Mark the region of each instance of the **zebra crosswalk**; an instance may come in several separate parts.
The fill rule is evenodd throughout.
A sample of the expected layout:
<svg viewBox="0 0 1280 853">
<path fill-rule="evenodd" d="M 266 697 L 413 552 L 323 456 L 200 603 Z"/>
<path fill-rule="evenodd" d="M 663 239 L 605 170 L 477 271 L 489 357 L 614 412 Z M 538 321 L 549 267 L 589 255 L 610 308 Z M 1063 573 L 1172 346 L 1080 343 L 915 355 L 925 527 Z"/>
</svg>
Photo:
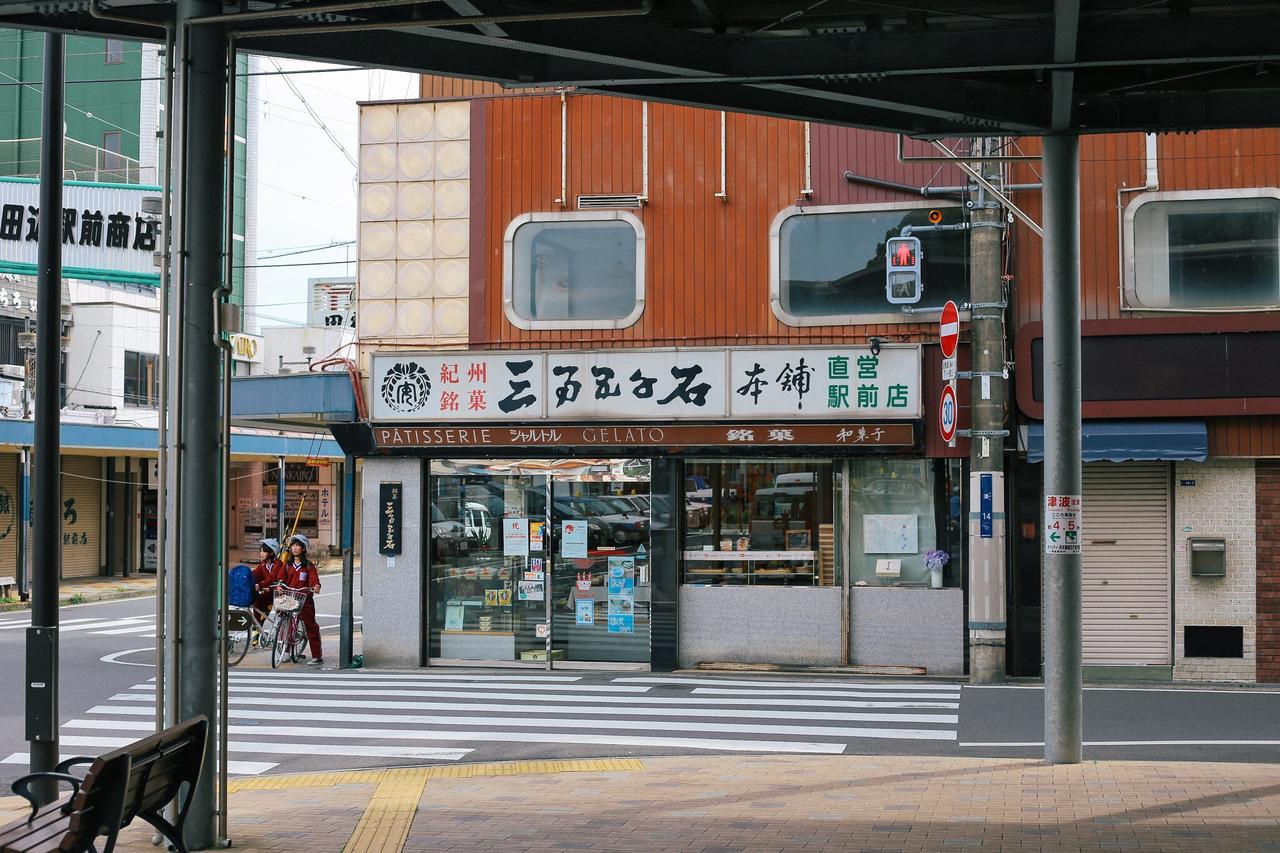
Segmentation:
<svg viewBox="0 0 1280 853">
<path fill-rule="evenodd" d="M 154 614 L 136 616 L 103 618 L 99 617 L 87 617 L 59 620 L 59 636 L 76 635 L 113 636 L 146 639 L 156 639 L 156 626 Z M 31 623 L 28 618 L 0 621 L 0 631 L 18 631 L 29 627 Z M 322 632 L 337 628 L 339 618 L 336 614 L 318 613 L 317 616 Z M 363 620 L 356 618 L 355 624 L 360 625 Z"/>
<path fill-rule="evenodd" d="M 351 672 L 233 671 L 230 675 L 228 740 L 230 773 L 252 775 L 322 757 L 325 768 L 522 757 L 719 752 L 838 754 L 877 742 L 932 741 L 944 748 L 957 740 L 960 686 L 951 684 L 721 678 L 711 677 L 443 672 L 403 673 Z M 153 729 L 154 683 L 146 680 L 114 695 L 61 727 L 61 745 L 69 750 L 102 751 L 128 743 Z M 25 754 L 13 754 L 0 762 L 25 761 Z"/>
</svg>

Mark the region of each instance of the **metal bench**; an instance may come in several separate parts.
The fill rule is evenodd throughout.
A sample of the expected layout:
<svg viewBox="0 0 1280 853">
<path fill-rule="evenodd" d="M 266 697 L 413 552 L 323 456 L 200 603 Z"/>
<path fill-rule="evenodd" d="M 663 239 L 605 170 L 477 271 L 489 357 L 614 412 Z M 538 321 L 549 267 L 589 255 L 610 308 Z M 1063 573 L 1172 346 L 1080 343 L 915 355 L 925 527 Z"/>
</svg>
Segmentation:
<svg viewBox="0 0 1280 853">
<path fill-rule="evenodd" d="M 13 783 L 12 790 L 32 803 L 31 816 L 0 828 L 0 853 L 40 853 L 47 850 L 68 853 L 93 850 L 96 837 L 107 836 L 105 853 L 113 851 L 118 832 L 138 817 L 155 828 L 178 853 L 187 853 L 182 831 L 201 770 L 209 720 L 202 715 L 96 758 L 80 757 L 62 761 L 52 773 L 29 774 Z M 73 785 L 72 794 L 44 807 L 31 787 L 46 779 Z M 172 824 L 163 817 L 162 810 L 181 795 L 184 784 L 186 788 Z M 82 781 L 68 772 L 71 767 L 89 763 L 89 770 Z"/>
</svg>

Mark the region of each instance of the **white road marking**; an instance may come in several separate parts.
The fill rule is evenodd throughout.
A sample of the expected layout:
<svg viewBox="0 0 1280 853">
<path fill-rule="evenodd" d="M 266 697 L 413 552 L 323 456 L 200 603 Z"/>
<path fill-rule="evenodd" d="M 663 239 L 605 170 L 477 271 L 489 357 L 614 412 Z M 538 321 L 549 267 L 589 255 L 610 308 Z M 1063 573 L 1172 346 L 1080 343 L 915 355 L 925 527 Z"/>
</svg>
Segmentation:
<svg viewBox="0 0 1280 853">
<path fill-rule="evenodd" d="M 699 695 L 748 696 L 771 697 L 803 696 L 824 697 L 919 699 L 959 699 L 959 693 L 951 694 L 925 694 L 910 692 L 831 691 L 825 690 L 804 691 L 795 689 L 783 690 L 720 689 L 702 687 L 693 689 L 692 694 Z"/>
<path fill-rule="evenodd" d="M 880 682 L 812 681 L 797 680 L 793 681 L 775 680 L 763 678 L 754 680 L 719 678 L 706 678 L 671 676 L 649 676 L 645 677 L 618 677 L 610 680 L 614 683 L 631 683 L 722 686 L 730 687 L 779 688 L 785 687 L 814 688 L 833 688 L 867 690 L 882 690 L 959 691 L 962 685 L 957 683 L 899 682 Z"/>
<path fill-rule="evenodd" d="M 658 705 L 695 705 L 718 706 L 830 708 L 844 709 L 862 707 L 862 703 L 835 700 L 714 698 L 710 697 L 613 696 L 596 694 L 583 698 L 595 703 L 612 703 L 641 706 Z M 393 695 L 407 694 L 417 698 L 446 699 L 513 699 L 525 702 L 563 702 L 573 697 L 562 694 L 535 694 L 492 692 L 473 692 L 461 689 L 448 690 L 400 691 Z M 286 675 L 275 689 L 264 691 L 278 697 L 281 693 L 300 692 L 304 689 L 290 683 Z M 382 703 L 376 707 L 418 709 L 421 703 L 405 702 Z M 125 700 L 152 701 L 152 696 L 120 694 L 112 697 L 110 701 Z M 347 689 L 324 694 L 346 697 L 357 695 L 359 691 Z M 153 690 L 153 685 L 140 685 L 130 689 Z M 237 694 L 236 682 L 232 681 L 233 703 Z M 923 703 L 913 703 L 912 707 L 934 707 Z M 379 689 L 375 695 L 392 695 Z M 305 690 L 310 697 L 319 691 Z M 359 706 L 375 707 L 367 702 Z"/>
<path fill-rule="evenodd" d="M 1280 746 L 1280 740 L 1136 740 L 1134 741 L 1084 741 L 1081 745 L 1091 747 L 1156 746 Z M 988 748 L 1039 748 L 1044 746 L 1044 742 L 964 742 L 957 745 L 961 747 Z"/>
<path fill-rule="evenodd" d="M 100 658 L 100 662 L 116 664 L 136 666 L 155 667 L 154 662 L 132 662 L 120 660 L 124 656 L 141 652 L 149 652 L 154 654 L 155 649 L 153 645 L 141 648 L 126 650 L 111 653 Z"/>
<path fill-rule="evenodd" d="M 59 621 L 60 626 L 86 622 L 99 622 L 104 621 L 99 617 L 89 617 Z M 8 622 L 0 623 L 0 630 L 12 629 L 24 627 L 30 627 L 31 621 L 28 619 L 27 621 L 17 622 Z"/>
<path fill-rule="evenodd" d="M 502 730 L 465 731 L 431 730 L 414 731 L 389 729 L 349 728 L 305 729 L 289 726 L 253 726 L 252 733 L 259 736 L 335 737 L 347 740 L 378 739 L 397 739 L 565 744 L 570 743 L 611 746 L 701 749 L 720 751 L 740 751 L 827 754 L 843 754 L 847 745 L 834 743 L 714 739 L 683 737 L 662 737 L 597 735 L 569 732 L 514 732 Z M 62 745 L 116 747 L 132 743 L 129 738 L 99 738 L 70 736 L 59 738 Z M 231 743 L 229 749 L 256 752 L 268 751 L 262 743 L 242 744 Z M 316 755 L 326 750 L 328 745 L 300 746 L 300 754 Z"/>
<path fill-rule="evenodd" d="M 248 742 L 229 741 L 228 748 L 230 752 L 251 752 L 260 754 L 301 755 L 316 755 L 319 748 L 325 755 L 342 755 L 356 757 L 364 757 L 459 760 L 474 750 L 465 748 L 377 746 L 353 746 L 341 744 L 316 745 L 303 743 L 284 743 L 276 741 Z M 123 738 L 74 736 L 60 735 L 60 742 L 71 746 L 100 747 L 113 748 L 130 744 L 134 740 Z M 154 725 L 140 722 L 131 726 L 127 721 L 114 721 L 116 730 L 154 731 Z M 73 720 L 62 725 L 62 729 L 102 729 L 96 721 Z M 251 735 L 262 733 L 262 726 L 228 726 L 228 734 Z M 279 729 L 268 734 L 283 734 Z"/>
<path fill-rule="evenodd" d="M 228 763 L 228 772 L 233 775 L 258 775 L 266 772 L 278 766 L 278 763 L 231 760 Z M 31 756 L 26 752 L 15 752 L 0 760 L 0 764 L 16 764 L 29 765 Z M 59 761 L 79 756 L 79 753 L 61 753 Z M 121 745 L 125 745 L 134 741 L 122 740 Z"/>
<path fill-rule="evenodd" d="M 374 680 L 383 681 L 474 681 L 478 682 L 524 680 L 532 682 L 581 682 L 582 676 L 543 676 L 539 675 L 526 677 L 512 674 L 499 675 L 425 674 L 391 674 L 387 673 L 369 674 L 353 674 L 359 671 L 353 671 L 351 675 L 343 676 L 326 673 L 299 672 L 289 677 L 304 680 L 316 680 L 340 678 L 359 684 L 367 684 Z M 268 679 L 279 678 L 278 674 L 271 672 L 238 671 L 234 674 L 237 679 L 264 678 Z"/>
<path fill-rule="evenodd" d="M 570 716 L 563 721 L 570 727 L 591 728 L 610 728 L 632 726 L 642 729 L 673 727 L 664 721 L 610 720 L 590 720 L 586 715 L 616 716 L 620 715 L 707 718 L 716 721 L 727 718 L 776 720 L 781 719 L 809 720 L 816 719 L 834 722 L 889 722 L 956 725 L 957 715 L 929 714 L 819 714 L 691 708 L 635 709 L 568 705 L 564 706 L 538 706 L 538 713 L 562 713 Z M 537 725 L 542 717 L 460 717 L 454 716 L 353 714 L 318 711 L 261 711 L 255 708 L 239 710 L 238 716 L 252 718 L 333 722 L 391 722 L 421 725 L 434 725 L 458 720 L 457 724 L 514 725 Z M 526 709 L 510 705 L 453 703 L 421 703 L 433 706 L 419 710 L 519 713 Z M 115 710 L 120 706 L 99 705 L 89 709 L 88 714 L 135 715 L 154 714 L 154 708 L 130 706 L 124 711 Z M 817 726 L 781 726 L 776 733 L 833 734 Z M 690 719 L 687 729 L 704 729 L 708 725 L 704 720 Z M 253 704 L 232 697 L 231 705 Z M 793 732 L 785 732 L 781 729 L 797 729 Z M 836 732 L 834 736 L 847 736 Z"/>
<path fill-rule="evenodd" d="M 60 634 L 82 631 L 94 631 L 98 629 L 107 629 L 129 625 L 134 627 L 140 622 L 153 620 L 151 616 L 141 616 L 122 619 L 102 620 L 87 624 L 79 624 L 64 628 L 60 626 L 59 630 Z M 154 630 L 154 624 L 148 624 L 144 627 Z"/>
<path fill-rule="evenodd" d="M 93 631 L 92 633 L 96 635 L 114 635 L 133 634 L 150 631 L 154 632 L 155 628 L 153 624 L 145 624 L 147 625 L 134 626 L 102 631 Z"/>
</svg>

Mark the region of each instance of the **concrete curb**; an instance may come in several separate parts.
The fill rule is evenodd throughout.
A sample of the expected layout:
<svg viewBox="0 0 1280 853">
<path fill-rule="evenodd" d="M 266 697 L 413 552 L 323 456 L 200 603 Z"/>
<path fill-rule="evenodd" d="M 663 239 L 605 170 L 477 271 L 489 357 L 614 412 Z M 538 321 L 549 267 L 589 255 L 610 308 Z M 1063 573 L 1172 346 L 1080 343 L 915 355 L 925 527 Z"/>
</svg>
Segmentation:
<svg viewBox="0 0 1280 853">
<path fill-rule="evenodd" d="M 155 593 L 154 588 L 149 589 L 137 588 L 121 588 L 102 593 L 74 593 L 70 596 L 60 597 L 59 607 L 77 604 L 99 602 L 151 596 Z M 30 610 L 30 602 L 15 601 L 13 602 L 0 604 L 0 613 L 7 612 Z M 82 595 L 82 600 L 73 602 L 71 598 L 75 595 Z"/>
</svg>

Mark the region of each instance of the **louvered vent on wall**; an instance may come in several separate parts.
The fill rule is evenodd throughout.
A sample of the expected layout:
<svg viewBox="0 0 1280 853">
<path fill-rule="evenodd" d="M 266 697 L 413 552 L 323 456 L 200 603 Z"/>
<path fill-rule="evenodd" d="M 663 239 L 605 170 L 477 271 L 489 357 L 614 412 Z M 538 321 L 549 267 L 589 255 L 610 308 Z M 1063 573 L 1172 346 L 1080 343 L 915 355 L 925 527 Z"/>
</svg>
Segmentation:
<svg viewBox="0 0 1280 853">
<path fill-rule="evenodd" d="M 647 200 L 645 196 L 636 194 L 611 194 L 609 195 L 580 195 L 577 199 L 577 209 L 640 209 Z"/>
</svg>

